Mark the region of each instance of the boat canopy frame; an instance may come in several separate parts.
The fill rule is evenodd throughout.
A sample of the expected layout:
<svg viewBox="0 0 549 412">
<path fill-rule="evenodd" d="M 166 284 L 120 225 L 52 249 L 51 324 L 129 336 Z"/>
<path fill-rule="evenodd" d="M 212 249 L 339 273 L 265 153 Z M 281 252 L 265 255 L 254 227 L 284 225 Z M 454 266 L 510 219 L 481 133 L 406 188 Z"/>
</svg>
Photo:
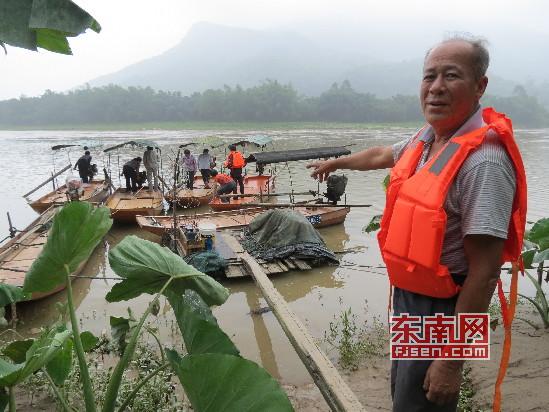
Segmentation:
<svg viewBox="0 0 549 412">
<path fill-rule="evenodd" d="M 150 146 L 160 151 L 161 151 L 160 146 L 157 144 L 151 141 L 145 140 L 133 140 L 131 141 L 127 141 L 107 148 L 103 150 L 104 153 L 108 153 L 120 148 L 128 146 L 135 147 L 140 147 L 145 148 L 149 146 Z"/>
<path fill-rule="evenodd" d="M 294 150 L 274 151 L 251 153 L 246 160 L 249 163 L 255 162 L 256 164 L 261 165 L 276 163 L 283 163 L 289 161 L 294 161 L 338 157 L 351 154 L 351 151 L 345 146 L 340 146 L 336 147 L 323 147 L 299 149 Z"/>
</svg>

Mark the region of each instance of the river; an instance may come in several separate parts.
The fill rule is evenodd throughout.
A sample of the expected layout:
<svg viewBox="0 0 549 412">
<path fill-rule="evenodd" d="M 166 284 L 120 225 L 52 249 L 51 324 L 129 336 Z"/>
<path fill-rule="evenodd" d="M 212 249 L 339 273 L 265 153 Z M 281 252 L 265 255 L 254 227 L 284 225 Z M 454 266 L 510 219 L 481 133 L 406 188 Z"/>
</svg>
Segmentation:
<svg viewBox="0 0 549 412">
<path fill-rule="evenodd" d="M 360 266 L 375 266 L 382 263 L 374 234 L 364 234 L 362 229 L 374 215 L 381 213 L 384 205 L 384 193 L 380 184 L 387 171 L 348 172 L 347 203 L 372 203 L 370 208 L 353 208 L 343 225 L 321 229 L 321 234 L 330 248 L 341 253 L 342 265 L 318 268 L 305 272 L 289 272 L 272 278 L 275 285 L 315 338 L 320 342 L 331 321 L 347 308 L 352 308 L 359 324 L 376 316 L 385 321 L 388 296 L 387 279 L 383 269 L 368 269 Z M 101 169 L 108 161 L 101 151 L 107 147 L 127 140 L 148 139 L 161 145 L 165 164 L 178 145 L 200 136 L 215 134 L 229 141 L 259 132 L 252 131 L 169 131 L 149 130 L 105 132 L 81 131 L 0 131 L 0 141 L 4 150 L 4 159 L 0 164 L 3 183 L 0 187 L 0 238 L 8 235 L 7 211 L 17 229 L 23 229 L 36 217 L 36 213 L 28 206 L 22 195 L 50 176 L 53 170 L 59 170 L 70 161 L 74 164 L 82 152 L 80 147 L 60 152 L 51 151 L 51 146 L 59 144 L 78 144 L 90 146 L 94 162 Z M 235 342 L 244 356 L 264 365 L 270 373 L 286 382 L 298 385 L 311 380 L 272 313 L 250 316 L 250 311 L 267 305 L 251 279 L 222 282 L 231 291 L 227 303 L 213 310 L 221 326 Z M 353 144 L 350 148 L 354 152 L 370 146 L 391 144 L 409 136 L 414 130 L 406 128 L 261 131 L 274 139 L 274 150 Z M 529 188 L 528 200 L 529 204 L 528 218 L 531 222 L 549 215 L 549 186 L 545 180 L 549 175 L 549 130 L 516 130 L 516 136 L 524 158 Z M 73 283 L 83 329 L 99 334 L 109 329 L 109 315 L 126 316 L 128 306 L 137 314 L 142 312 L 150 298 L 146 295 L 128 302 L 109 304 L 103 299 L 115 281 L 78 279 Z M 62 292 L 35 303 L 22 305 L 18 312 L 21 322 L 18 328 L 21 333 L 31 335 L 43 324 L 54 321 L 58 315 L 54 304 L 66 298 Z M 107 250 L 130 233 L 157 242 L 159 238 L 131 226 L 115 226 L 106 237 L 107 245 L 98 248 L 82 272 L 86 276 L 114 276 L 106 258 Z M 290 183 L 295 191 L 317 189 L 317 183 L 310 178 L 304 162 L 296 162 L 276 167 L 276 185 L 279 192 L 288 191 Z M 159 317 L 151 320 L 159 329 L 162 340 L 168 346 L 181 344 L 174 319 L 164 301 Z M 113 176 L 117 176 L 116 165 L 141 154 L 143 150 L 128 148 L 111 157 Z M 521 280 L 521 289 L 529 294 L 533 291 L 526 281 Z M 51 183 L 31 197 L 35 198 L 51 189 Z M 333 358 L 337 355 L 332 351 L 328 354 Z M 218 157 L 224 157 L 221 149 Z"/>
</svg>

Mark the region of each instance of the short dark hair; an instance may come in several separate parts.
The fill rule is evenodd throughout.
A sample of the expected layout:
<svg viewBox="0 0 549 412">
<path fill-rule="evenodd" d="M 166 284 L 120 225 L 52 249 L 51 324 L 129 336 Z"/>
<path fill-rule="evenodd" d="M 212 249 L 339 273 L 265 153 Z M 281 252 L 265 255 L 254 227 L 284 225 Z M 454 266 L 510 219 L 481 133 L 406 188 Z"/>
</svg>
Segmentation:
<svg viewBox="0 0 549 412">
<path fill-rule="evenodd" d="M 205 148 L 203 149 L 203 153 L 208 153 L 209 151 L 209 149 Z"/>
<path fill-rule="evenodd" d="M 184 154 L 190 154 L 190 150 L 189 149 L 185 149 L 184 152 Z"/>
<path fill-rule="evenodd" d="M 140 162 L 142 161 L 142 158 L 141 157 L 137 157 L 134 159 Z"/>
<path fill-rule="evenodd" d="M 85 155 L 90 155 L 90 151 L 85 151 Z"/>
<path fill-rule="evenodd" d="M 153 150 L 153 147 L 151 146 L 147 146 L 147 150 Z"/>
<path fill-rule="evenodd" d="M 236 145 L 232 144 L 228 146 L 229 150 L 234 151 L 236 151 L 237 150 Z"/>
<path fill-rule="evenodd" d="M 455 42 L 464 42 L 470 45 L 473 49 L 473 67 L 472 67 L 475 78 L 478 80 L 486 75 L 487 70 L 489 66 L 490 58 L 487 46 L 488 42 L 484 39 L 480 37 L 477 37 L 467 33 L 456 33 L 448 37 L 437 45 Z M 435 46 L 428 50 L 425 56 L 425 61 L 432 50 Z"/>
<path fill-rule="evenodd" d="M 215 169 L 213 169 L 210 171 L 210 175 L 213 177 L 215 177 L 218 173 L 219 172 Z"/>
</svg>

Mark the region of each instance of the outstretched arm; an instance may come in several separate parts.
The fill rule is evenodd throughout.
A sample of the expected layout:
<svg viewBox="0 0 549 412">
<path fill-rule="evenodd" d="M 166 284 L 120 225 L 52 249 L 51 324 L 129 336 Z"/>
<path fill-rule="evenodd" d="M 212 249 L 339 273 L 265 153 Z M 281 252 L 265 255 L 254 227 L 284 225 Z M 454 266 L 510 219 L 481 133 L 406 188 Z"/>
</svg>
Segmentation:
<svg viewBox="0 0 549 412">
<path fill-rule="evenodd" d="M 391 146 L 380 146 L 367 149 L 353 154 L 349 156 L 322 161 L 313 162 L 307 165 L 307 168 L 313 168 L 311 176 L 321 182 L 327 179 L 329 174 L 339 169 L 358 170 L 364 171 L 371 170 L 389 168 L 394 166 L 393 152 Z"/>
</svg>

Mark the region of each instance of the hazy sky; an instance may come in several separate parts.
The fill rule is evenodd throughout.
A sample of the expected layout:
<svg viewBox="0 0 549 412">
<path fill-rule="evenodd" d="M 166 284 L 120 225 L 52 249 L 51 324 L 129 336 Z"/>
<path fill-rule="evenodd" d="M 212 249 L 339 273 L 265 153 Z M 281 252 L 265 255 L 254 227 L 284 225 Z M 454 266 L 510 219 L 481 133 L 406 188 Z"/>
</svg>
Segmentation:
<svg viewBox="0 0 549 412">
<path fill-rule="evenodd" d="M 61 91 L 80 85 L 98 76 L 116 71 L 130 64 L 161 53 L 177 44 L 194 23 L 204 21 L 258 29 L 291 29 L 307 35 L 309 30 L 320 36 L 324 26 L 329 33 L 340 30 L 344 40 L 346 30 L 351 37 L 352 28 L 367 28 L 373 34 L 378 27 L 383 35 L 395 38 L 417 38 L 418 50 L 423 50 L 446 30 L 479 31 L 490 40 L 491 34 L 501 43 L 506 36 L 512 38 L 513 28 L 520 27 L 545 36 L 549 36 L 549 2 L 541 0 L 503 1 L 460 0 L 456 1 L 323 0 L 183 0 L 79 0 L 75 2 L 92 14 L 102 25 L 101 34 L 89 32 L 70 40 L 74 56 L 63 56 L 43 51 L 33 52 L 8 46 L 8 56 L 0 55 L 0 99 L 41 94 L 46 89 Z M 422 36 L 408 36 L 417 27 Z M 388 50 L 383 57 L 391 57 Z"/>
</svg>

